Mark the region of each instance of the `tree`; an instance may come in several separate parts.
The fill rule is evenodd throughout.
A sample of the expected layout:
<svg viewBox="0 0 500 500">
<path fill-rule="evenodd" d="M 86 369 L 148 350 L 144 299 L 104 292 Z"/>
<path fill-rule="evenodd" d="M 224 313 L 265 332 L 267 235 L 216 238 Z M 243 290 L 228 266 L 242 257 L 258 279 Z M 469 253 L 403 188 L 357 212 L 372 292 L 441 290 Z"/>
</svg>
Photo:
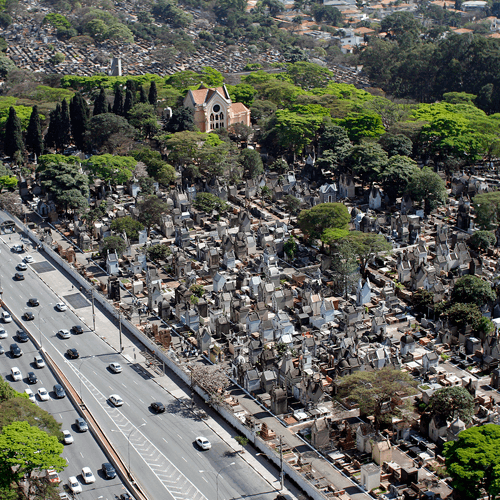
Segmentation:
<svg viewBox="0 0 500 500">
<path fill-rule="evenodd" d="M 453 289 L 451 296 L 451 300 L 456 303 L 473 303 L 480 307 L 487 303 L 496 300 L 496 294 L 489 282 L 486 281 L 477 276 L 471 275 L 465 275 L 457 280 Z"/>
<path fill-rule="evenodd" d="M 126 156 L 122 156 L 107 154 L 91 156 L 88 160 L 84 162 L 84 166 L 97 178 L 101 178 L 104 182 L 116 185 L 124 184 L 132 178 L 137 162 L 134 157 Z"/>
<path fill-rule="evenodd" d="M 434 305 L 434 293 L 431 292 L 423 288 L 422 288 L 415 291 L 412 296 L 412 303 L 415 311 L 421 314 L 428 314 L 428 308 Z"/>
<path fill-rule="evenodd" d="M 469 247 L 477 252 L 484 252 L 489 248 L 496 242 L 496 238 L 494 234 L 488 231 L 478 230 L 472 236 L 468 238 L 467 243 Z"/>
<path fill-rule="evenodd" d="M 410 375 L 405 372 L 387 367 L 373 372 L 359 371 L 340 379 L 339 385 L 340 395 L 358 403 L 362 415 L 374 415 L 376 429 L 380 429 L 381 424 L 391 422 L 393 418 L 401 417 L 407 404 L 397 404 L 393 401 L 405 395 L 409 396 L 416 393 L 416 383 Z"/>
<path fill-rule="evenodd" d="M 495 229 L 500 224 L 500 191 L 495 191 L 491 192 L 476 195 L 473 199 L 473 204 L 476 214 L 476 222 L 482 229 L 487 230 Z"/>
<path fill-rule="evenodd" d="M 290 236 L 284 244 L 284 251 L 287 256 L 291 259 L 294 259 L 295 255 L 297 251 L 297 244 L 295 239 L 292 234 Z"/>
<path fill-rule="evenodd" d="M 467 303 L 455 303 L 451 305 L 445 304 L 445 308 L 442 314 L 443 317 L 447 317 L 451 322 L 459 328 L 463 328 L 470 324 L 473 328 L 481 322 L 482 314 L 478 306 L 473 303 L 465 304 Z"/>
<path fill-rule="evenodd" d="M 343 126 L 346 130 L 351 141 L 358 143 L 365 138 L 379 138 L 385 131 L 382 123 L 382 119 L 379 114 L 371 112 L 353 112 L 348 114 L 345 118 L 338 120 L 339 125 Z"/>
<path fill-rule="evenodd" d="M 330 267 L 333 274 L 333 289 L 334 293 L 344 297 L 347 301 L 348 294 L 352 292 L 355 285 L 359 279 L 359 266 L 356 254 L 352 245 L 346 238 L 339 238 L 334 241 L 328 241 L 331 249 L 331 262 Z M 327 232 L 337 232 L 340 237 L 345 230 L 334 229 L 336 230 L 326 230 L 323 234 L 325 237 Z"/>
<path fill-rule="evenodd" d="M 149 259 L 155 262 L 157 262 L 161 260 L 165 260 L 172 252 L 170 246 L 166 244 L 157 244 L 149 246 L 146 250 L 146 254 Z"/>
<path fill-rule="evenodd" d="M 9 383 L 4 379 L 0 376 L 0 403 L 7 401 L 16 397 L 19 396 L 19 393 L 13 389 Z"/>
<path fill-rule="evenodd" d="M 85 150 L 85 135 L 89 127 L 88 118 L 89 120 L 89 112 L 87 104 L 81 93 L 77 92 L 71 101 L 70 106 L 71 128 L 75 144 L 79 150 Z"/>
<path fill-rule="evenodd" d="M 315 206 L 310 209 L 301 211 L 298 218 L 298 224 L 303 233 L 309 238 L 316 239 L 320 238 L 324 230 L 330 228 L 346 229 L 350 220 L 350 216 L 346 206 L 340 203 L 323 203 Z"/>
<path fill-rule="evenodd" d="M 366 267 L 369 261 L 379 253 L 392 250 L 392 245 L 387 241 L 383 235 L 372 233 L 365 233 L 357 231 L 353 231 L 348 234 L 347 238 L 352 245 L 360 263 L 361 271 L 364 277 L 366 274 Z"/>
<path fill-rule="evenodd" d="M 290 217 L 293 215 L 297 214 L 301 204 L 301 202 L 299 199 L 292 195 L 285 195 L 283 198 L 284 206 L 287 212 L 289 213 Z"/>
<path fill-rule="evenodd" d="M 240 154 L 239 160 L 249 178 L 254 178 L 263 173 L 264 171 L 262 160 L 260 154 L 256 150 L 252 149 L 244 149 Z"/>
<path fill-rule="evenodd" d="M 69 107 L 66 99 L 63 99 L 61 106 L 60 121 L 58 129 L 58 133 L 56 143 L 58 149 L 64 150 L 70 141 L 71 123 Z"/>
<path fill-rule="evenodd" d="M 383 150 L 379 144 L 375 143 L 364 142 L 355 146 L 354 146 L 350 152 L 347 162 L 351 169 L 353 174 L 360 179 L 363 185 L 374 181 L 386 167 L 388 162 L 387 153 Z"/>
<path fill-rule="evenodd" d="M 9 115 L 6 124 L 5 131 L 4 148 L 5 154 L 13 159 L 17 155 L 21 154 L 24 150 L 24 145 L 22 135 L 21 123 L 16 113 L 15 109 L 11 106 L 9 109 Z"/>
<path fill-rule="evenodd" d="M 153 80 L 150 85 L 150 87 L 148 95 L 148 100 L 150 105 L 156 106 L 158 97 L 157 91 L 156 82 Z"/>
<path fill-rule="evenodd" d="M 193 294 L 199 298 L 202 298 L 205 292 L 205 288 L 201 285 L 197 284 L 193 284 L 189 289 Z"/>
<path fill-rule="evenodd" d="M 442 416 L 446 421 L 454 420 L 458 417 L 467 424 L 471 421 L 474 415 L 474 410 L 475 406 L 474 399 L 466 388 L 459 386 L 453 386 L 439 389 L 433 393 L 429 401 L 428 410 L 434 415 Z"/>
<path fill-rule="evenodd" d="M 113 235 L 107 237 L 103 239 L 103 243 L 102 252 L 104 258 L 107 258 L 109 252 L 116 252 L 119 257 L 126 249 L 126 244 L 124 240 L 121 236 Z"/>
<path fill-rule="evenodd" d="M 345 128 L 338 125 L 330 124 L 325 127 L 324 132 L 320 135 L 319 143 L 320 149 L 324 152 L 328 151 L 333 162 L 337 165 L 342 163 L 348 156 L 352 148 L 352 146 L 349 137 Z"/>
<path fill-rule="evenodd" d="M 124 115 L 123 102 L 123 93 L 122 89 L 120 85 L 117 85 L 115 89 L 114 101 L 113 106 L 113 113 L 117 115 L 122 116 Z"/>
<path fill-rule="evenodd" d="M 160 129 L 154 108 L 152 105 L 144 103 L 135 104 L 129 111 L 127 116 L 129 123 L 136 128 L 141 131 L 142 136 L 146 138 L 153 138 Z"/>
<path fill-rule="evenodd" d="M 112 153 L 119 145 L 126 144 L 128 140 L 131 143 L 136 131 L 128 122 L 124 117 L 111 113 L 105 113 L 92 118 L 90 122 L 90 140 L 93 148 L 100 150 L 104 149 Z"/>
<path fill-rule="evenodd" d="M 8 190 L 13 190 L 17 187 L 18 181 L 17 177 L 15 176 L 3 175 L 4 176 L 0 176 L 0 193 L 4 188 Z"/>
<path fill-rule="evenodd" d="M 98 116 L 96 115 L 107 113 L 108 111 L 108 107 L 107 103 L 106 94 L 104 88 L 101 88 L 100 92 L 96 98 L 95 97 L 94 103 L 93 116 Z"/>
<path fill-rule="evenodd" d="M 140 203 L 138 205 L 139 215 L 138 220 L 145 225 L 149 237 L 152 225 L 157 225 L 161 223 L 161 216 L 169 210 L 168 204 L 156 196 L 150 196 Z"/>
<path fill-rule="evenodd" d="M 311 143 L 315 137 L 317 132 L 321 125 L 323 117 L 319 115 L 304 115 L 285 109 L 276 111 L 275 120 L 275 127 L 280 144 L 289 149 L 294 153 L 301 153 L 305 146 Z"/>
<path fill-rule="evenodd" d="M 26 145 L 27 149 L 33 153 L 38 157 L 43 153 L 44 146 L 43 143 L 43 136 L 41 127 L 40 118 L 37 105 L 34 104 L 27 130 L 26 139 Z"/>
<path fill-rule="evenodd" d="M 417 173 L 418 167 L 416 162 L 407 156 L 402 156 L 396 155 L 391 157 L 390 157 L 386 165 L 380 173 L 378 177 L 382 184 L 385 194 L 387 194 L 390 199 L 394 201 L 399 197 L 403 195 L 407 190 L 410 179 Z"/>
<path fill-rule="evenodd" d="M 209 214 L 215 210 L 219 212 L 223 212 L 230 208 L 228 204 L 216 196 L 211 193 L 203 192 L 197 194 L 193 204 L 194 207 L 204 212 Z"/>
<path fill-rule="evenodd" d="M 457 440 L 445 443 L 443 454 L 446 460 L 446 469 L 452 480 L 452 486 L 459 496 L 465 500 L 473 500 L 484 497 L 484 491 L 491 498 L 496 498 L 500 490 L 498 479 L 500 475 L 500 427 L 494 424 L 487 424 L 483 426 L 475 426 L 460 432 Z"/>
<path fill-rule="evenodd" d="M 20 217 L 24 213 L 22 207 L 22 201 L 17 194 L 8 192 L 0 193 L 0 208 L 6 211 L 15 216 Z"/>
<path fill-rule="evenodd" d="M 138 232 L 144 229 L 144 225 L 140 222 L 134 219 L 130 216 L 125 216 L 113 220 L 110 226 L 111 230 L 121 234 L 125 232 L 129 240 L 138 240 L 139 236 Z"/>
<path fill-rule="evenodd" d="M 397 12 L 383 18 L 381 25 L 381 30 L 391 34 L 397 41 L 402 41 L 405 36 L 410 38 L 410 40 L 414 40 L 419 36 L 422 26 L 419 21 L 417 21 L 413 15 L 408 12 Z"/>
<path fill-rule="evenodd" d="M 37 471 L 52 468 L 60 473 L 68 463 L 60 456 L 63 451 L 64 447 L 55 436 L 50 436 L 45 432 L 34 426 L 30 426 L 28 422 L 18 421 L 4 427 L 0 436 L 0 465 L 2 480 L 6 483 L 15 482 L 18 488 L 22 488 L 21 482 L 27 477 L 31 479 Z"/>
<path fill-rule="evenodd" d="M 447 196 L 447 192 L 445 183 L 438 174 L 428 167 L 423 167 L 423 168 L 415 172 L 410 179 L 407 189 L 407 193 L 410 194 L 413 199 L 420 202 L 424 201 L 424 209 L 426 214 L 430 214 L 437 206 L 446 202 Z"/>
<path fill-rule="evenodd" d="M 388 154 L 389 157 L 396 156 L 396 155 L 409 157 L 412 153 L 413 149 L 413 144 L 410 138 L 402 134 L 384 134 L 380 139 L 380 143 L 384 149 Z"/>
<path fill-rule="evenodd" d="M 229 385 L 229 380 L 222 368 L 218 366 L 200 365 L 196 365 L 191 368 L 191 383 L 192 387 L 198 386 L 208 394 L 210 404 L 220 405 L 223 401 L 224 392 Z"/>
<path fill-rule="evenodd" d="M 192 131 L 195 129 L 194 116 L 193 110 L 190 109 L 183 106 L 179 106 L 172 111 L 172 115 L 165 125 L 164 128 L 165 131 L 173 133 L 185 131 Z"/>
</svg>

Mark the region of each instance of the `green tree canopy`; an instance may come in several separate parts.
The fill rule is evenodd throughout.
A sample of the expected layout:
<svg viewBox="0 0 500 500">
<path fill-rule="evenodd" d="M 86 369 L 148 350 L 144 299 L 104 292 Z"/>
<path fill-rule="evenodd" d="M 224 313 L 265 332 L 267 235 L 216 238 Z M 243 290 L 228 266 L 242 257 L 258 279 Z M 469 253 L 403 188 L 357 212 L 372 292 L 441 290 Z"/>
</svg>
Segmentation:
<svg viewBox="0 0 500 500">
<path fill-rule="evenodd" d="M 420 202 L 424 202 L 424 210 L 427 215 L 439 205 L 445 203 L 447 198 L 447 192 L 445 183 L 438 174 L 428 167 L 423 167 L 423 168 L 415 172 L 410 179 L 407 188 L 407 193 L 410 194 L 413 199 Z"/>
<path fill-rule="evenodd" d="M 369 183 L 373 181 L 386 169 L 388 162 L 387 154 L 378 143 L 364 142 L 355 146 L 354 146 L 350 152 L 347 162 L 351 169 L 353 174 L 360 179 L 363 184 Z"/>
<path fill-rule="evenodd" d="M 153 225 L 159 225 L 161 221 L 161 216 L 169 210 L 168 204 L 156 196 L 153 195 L 146 198 L 145 200 L 138 204 L 139 215 L 138 219 L 147 229 L 149 238 L 151 229 Z"/>
<path fill-rule="evenodd" d="M 315 206 L 310 209 L 301 211 L 298 218 L 298 223 L 301 230 L 308 238 L 319 239 L 325 230 L 329 228 L 334 229 L 347 229 L 350 220 L 350 216 L 346 206 L 340 203 L 324 203 Z"/>
<path fill-rule="evenodd" d="M 353 112 L 348 114 L 345 118 L 338 120 L 338 124 L 346 129 L 349 137 L 351 141 L 358 143 L 365 138 L 378 138 L 385 133 L 385 130 L 382 123 L 382 119 L 379 114 L 371 112 Z"/>
<path fill-rule="evenodd" d="M 476 214 L 476 222 L 482 229 L 487 230 L 495 229 L 500 224 L 500 191 L 495 191 L 491 192 L 476 195 L 473 199 L 473 204 Z"/>
<path fill-rule="evenodd" d="M 125 216 L 113 220 L 110 226 L 110 229 L 117 232 L 121 234 L 124 232 L 129 240 L 138 240 L 139 237 L 138 232 L 145 228 L 142 223 L 134 219 L 130 216 Z"/>
<path fill-rule="evenodd" d="M 146 254 L 149 259 L 155 262 L 157 262 L 161 260 L 165 260 L 172 252 L 170 246 L 166 244 L 158 244 L 149 246 L 146 250 Z"/>
<path fill-rule="evenodd" d="M 417 162 L 406 156 L 393 155 L 395 156 L 390 157 L 386 165 L 379 174 L 378 177 L 382 184 L 385 194 L 387 194 L 391 200 L 395 200 L 407 191 L 409 182 L 412 177 L 417 174 L 418 169 Z"/>
<path fill-rule="evenodd" d="M 132 178 L 137 161 L 133 157 L 127 156 L 121 156 L 109 154 L 91 156 L 84 164 L 87 169 L 91 172 L 94 177 L 102 179 L 105 183 L 109 182 L 114 185 L 124 184 Z"/>
<path fill-rule="evenodd" d="M 197 194 L 193 204 L 194 207 L 206 213 L 210 213 L 215 210 L 219 212 L 225 212 L 229 207 L 229 205 L 218 197 L 211 193 L 205 192 L 201 192 Z"/>
<path fill-rule="evenodd" d="M 442 417 L 448 421 L 459 418 L 467 424 L 471 421 L 474 415 L 474 410 L 475 406 L 474 399 L 466 388 L 459 386 L 452 386 L 439 389 L 433 393 L 430 399 L 428 408 L 431 413 Z"/>
<path fill-rule="evenodd" d="M 496 242 L 496 238 L 494 234 L 488 231 L 478 230 L 467 240 L 468 246 L 477 252 L 484 252 L 489 248 Z"/>
<path fill-rule="evenodd" d="M 372 233 L 365 233 L 358 231 L 351 231 L 347 236 L 347 238 L 352 245 L 355 252 L 359 260 L 361 271 L 363 275 L 366 273 L 366 267 L 369 261 L 381 252 L 386 252 L 392 250 L 392 245 L 387 241 L 383 235 Z"/>
<path fill-rule="evenodd" d="M 107 257 L 108 253 L 112 252 L 116 252 L 119 257 L 124 252 L 126 248 L 126 244 L 123 238 L 115 235 L 111 235 L 103 239 L 102 253 L 105 258 Z"/>
<path fill-rule="evenodd" d="M 254 149 L 247 149 L 242 150 L 240 154 L 239 160 L 248 176 L 248 177 L 254 178 L 263 173 L 264 171 L 262 160 L 260 154 Z"/>
<path fill-rule="evenodd" d="M 496 299 L 496 294 L 489 282 L 486 281 L 477 276 L 471 275 L 465 275 L 457 280 L 453 289 L 451 297 L 452 301 L 456 303 L 473 303 L 480 307 L 487 303 Z"/>
</svg>

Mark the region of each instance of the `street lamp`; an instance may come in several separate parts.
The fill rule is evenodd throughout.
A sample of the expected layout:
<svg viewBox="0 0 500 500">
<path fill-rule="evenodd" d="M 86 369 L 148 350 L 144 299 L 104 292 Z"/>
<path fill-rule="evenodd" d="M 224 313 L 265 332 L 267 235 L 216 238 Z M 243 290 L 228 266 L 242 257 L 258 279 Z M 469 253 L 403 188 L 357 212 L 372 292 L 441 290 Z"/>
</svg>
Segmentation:
<svg viewBox="0 0 500 500">
<path fill-rule="evenodd" d="M 132 478 L 131 471 L 131 467 L 130 448 L 130 438 L 132 434 L 140 428 L 146 425 L 146 423 L 144 423 L 136 427 L 134 427 L 130 432 L 128 436 L 128 468 L 129 478 Z"/>
<path fill-rule="evenodd" d="M 83 405 L 82 388 L 82 378 L 81 368 L 83 364 L 86 360 L 96 357 L 93 355 L 82 359 L 81 363 L 79 365 L 78 372 L 80 380 L 80 394 L 79 394 L 81 402 Z"/>
<path fill-rule="evenodd" d="M 219 499 L 219 483 L 218 481 L 222 471 L 229 467 L 236 464 L 233 462 L 221 468 L 216 474 L 216 495 L 217 500 Z M 214 471 L 204 470 L 199 470 L 199 473 L 202 473 L 207 472 L 215 474 L 215 472 Z"/>
</svg>

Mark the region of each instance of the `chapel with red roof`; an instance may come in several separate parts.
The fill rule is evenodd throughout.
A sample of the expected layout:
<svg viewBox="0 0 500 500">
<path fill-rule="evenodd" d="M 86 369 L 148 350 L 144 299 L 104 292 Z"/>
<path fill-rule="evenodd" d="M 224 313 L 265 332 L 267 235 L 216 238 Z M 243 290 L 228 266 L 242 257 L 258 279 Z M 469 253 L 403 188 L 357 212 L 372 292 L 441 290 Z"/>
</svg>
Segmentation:
<svg viewBox="0 0 500 500">
<path fill-rule="evenodd" d="M 194 110 L 194 122 L 201 132 L 210 132 L 219 128 L 227 128 L 236 123 L 242 123 L 247 126 L 250 126 L 250 111 L 243 103 L 233 103 L 225 86 L 214 88 L 207 88 L 202 84 L 198 90 L 189 90 L 184 100 L 184 106 Z"/>
</svg>

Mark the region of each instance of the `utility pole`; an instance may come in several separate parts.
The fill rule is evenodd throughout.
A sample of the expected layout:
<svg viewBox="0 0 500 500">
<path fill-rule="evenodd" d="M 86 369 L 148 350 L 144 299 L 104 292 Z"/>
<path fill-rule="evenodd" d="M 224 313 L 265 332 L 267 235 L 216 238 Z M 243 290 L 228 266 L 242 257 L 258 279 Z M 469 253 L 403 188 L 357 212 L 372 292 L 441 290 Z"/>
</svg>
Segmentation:
<svg viewBox="0 0 500 500">
<path fill-rule="evenodd" d="M 283 463 L 283 449 L 282 436 L 279 437 L 280 447 L 280 490 L 281 492 L 284 488 L 284 482 Z"/>
<path fill-rule="evenodd" d="M 121 310 L 120 308 L 118 312 L 119 314 L 119 331 L 120 349 L 120 354 L 123 350 L 122 341 L 122 327 L 121 314 Z"/>
<path fill-rule="evenodd" d="M 93 326 L 94 334 L 96 331 L 96 322 L 95 307 L 94 294 L 94 290 L 92 286 L 91 291 L 92 309 L 93 322 Z"/>
</svg>

